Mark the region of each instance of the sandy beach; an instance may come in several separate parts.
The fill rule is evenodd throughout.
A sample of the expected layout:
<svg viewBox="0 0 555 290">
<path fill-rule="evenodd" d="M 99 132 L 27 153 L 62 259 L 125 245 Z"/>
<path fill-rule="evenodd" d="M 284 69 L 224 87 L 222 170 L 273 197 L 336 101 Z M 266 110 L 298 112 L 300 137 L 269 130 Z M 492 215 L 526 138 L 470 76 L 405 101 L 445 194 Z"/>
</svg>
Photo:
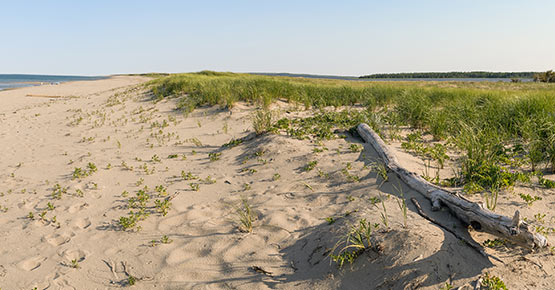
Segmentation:
<svg viewBox="0 0 555 290">
<path fill-rule="evenodd" d="M 229 110 L 214 107 L 202 107 L 188 114 L 175 110 L 175 99 L 167 98 L 157 102 L 143 85 L 151 78 L 135 76 L 117 76 L 108 79 L 72 82 L 0 91 L 0 260 L 0 289 L 112 289 L 129 287 L 133 289 L 441 289 L 447 282 L 459 289 L 473 289 L 477 280 L 486 273 L 501 277 L 510 289 L 551 289 L 554 282 L 555 264 L 550 251 L 535 252 L 515 245 L 486 251 L 497 259 L 484 257 L 446 231 L 421 217 L 410 203 L 405 223 L 399 201 L 413 197 L 434 217 L 452 226 L 464 236 L 481 243 L 495 236 L 468 230 L 446 211 L 431 212 L 429 203 L 423 196 L 407 187 L 392 173 L 386 181 L 373 169 L 377 156 L 371 146 L 346 132 L 345 137 L 321 142 L 295 139 L 281 134 L 254 135 L 251 119 L 255 106 L 239 103 Z M 362 219 L 381 225 L 373 233 L 373 247 L 353 263 L 340 267 L 329 257 L 334 246 L 351 226 Z M 500 196 L 497 212 L 509 215 L 517 208 L 527 217 L 548 211 L 555 200 L 552 189 L 517 187 L 513 193 Z M 414 172 L 422 173 L 426 164 L 417 157 L 403 151 L 399 143 L 390 143 L 401 162 Z M 285 118 L 311 113 L 286 102 L 271 105 Z M 246 231 L 238 213 L 247 203 L 255 216 L 251 233 Z M 522 192 L 541 196 L 532 209 L 515 202 L 515 195 Z M 145 211 L 132 227 L 124 228 L 121 220 L 140 210 Z M 234 146 L 221 146 L 240 137 L 246 141 Z M 545 221 L 545 227 L 554 227 L 555 221 L 550 214 Z M 441 176 L 453 174 L 446 168 Z"/>
</svg>

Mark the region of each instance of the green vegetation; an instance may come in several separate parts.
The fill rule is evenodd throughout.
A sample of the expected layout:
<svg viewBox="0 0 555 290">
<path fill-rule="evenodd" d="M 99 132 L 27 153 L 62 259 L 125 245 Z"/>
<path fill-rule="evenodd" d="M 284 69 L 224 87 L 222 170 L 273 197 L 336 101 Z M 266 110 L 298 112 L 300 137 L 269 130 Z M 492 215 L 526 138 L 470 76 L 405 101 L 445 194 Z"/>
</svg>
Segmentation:
<svg viewBox="0 0 555 290">
<path fill-rule="evenodd" d="M 303 171 L 308 172 L 308 171 L 312 171 L 316 166 L 318 163 L 318 161 L 314 160 L 309 162 L 303 167 Z"/>
<path fill-rule="evenodd" d="M 362 76 L 359 78 L 380 79 L 407 78 L 525 78 L 529 79 L 533 78 L 536 73 L 532 72 L 497 72 L 475 71 L 469 72 L 431 72 L 409 73 L 389 73 L 375 74 Z"/>
<path fill-rule="evenodd" d="M 353 263 L 364 251 L 372 247 L 372 236 L 373 230 L 377 229 L 380 225 L 376 224 L 372 224 L 364 219 L 360 219 L 357 225 L 352 225 L 349 231 L 338 241 L 330 252 L 330 256 L 334 262 L 338 263 L 339 267 L 343 266 L 345 262 Z"/>
<path fill-rule="evenodd" d="M 497 239 L 491 240 L 489 239 L 483 242 L 483 245 L 490 248 L 498 248 L 502 247 L 506 245 L 507 241 L 505 240 Z"/>
<path fill-rule="evenodd" d="M 257 216 L 257 215 L 250 205 L 249 204 L 246 198 L 241 199 L 241 205 L 235 209 L 239 219 L 239 230 L 243 232 L 251 233 L 253 230 L 253 224 L 255 220 L 256 222 Z"/>
<path fill-rule="evenodd" d="M 550 83 L 554 83 L 555 81 L 555 72 L 551 71 L 553 70 L 547 70 L 549 71 L 534 74 L 533 77 L 534 81 Z"/>
<path fill-rule="evenodd" d="M 499 277 L 492 275 L 490 277 L 490 274 L 486 272 L 482 277 L 482 279 L 480 283 L 481 288 L 479 289 L 496 290 L 507 290 L 507 288 L 504 283 Z"/>
<path fill-rule="evenodd" d="M 74 179 L 80 179 L 91 175 L 98 170 L 96 165 L 93 163 L 88 162 L 87 167 L 84 169 L 76 167 L 72 173 L 73 180 Z"/>
<path fill-rule="evenodd" d="M 280 100 L 310 108 L 316 113 L 312 117 L 291 119 L 285 118 L 274 121 L 275 115 L 266 108 L 254 113 L 256 121 L 255 130 L 260 134 L 265 132 L 284 133 L 297 139 L 332 139 L 338 137 L 336 129 L 347 130 L 356 135 L 353 127 L 362 122 L 367 123 L 383 138 L 400 139 L 399 128 L 408 126 L 416 131 L 403 142 L 405 149 L 437 163 L 440 169 L 448 159 L 447 150 L 459 151 L 461 157 L 454 161 L 461 167 L 454 178 L 440 183 L 444 185 L 463 186 L 468 193 L 484 191 L 490 208 L 495 208 L 498 193 L 503 189 L 514 186 L 518 182 L 531 182 L 529 172 L 541 171 L 542 167 L 555 171 L 555 88 L 549 84 L 539 83 L 471 83 L 453 82 L 445 83 L 431 82 L 427 83 L 399 82 L 394 83 L 294 78 L 204 71 L 199 73 L 170 75 L 153 80 L 149 84 L 156 99 L 176 97 L 178 109 L 189 111 L 201 105 L 217 105 L 228 108 L 241 101 L 268 108 L 271 103 Z M 537 175 L 539 184 L 545 187 L 555 187 L 555 182 Z M 387 168 L 377 167 L 377 173 L 387 182 Z M 354 106 L 349 109 L 330 110 L 323 107 L 333 107 Z M 424 135 L 431 135 L 435 142 L 422 141 Z M 226 147 L 238 145 L 241 141 L 232 140 Z M 352 153 L 360 149 L 352 145 Z M 437 173 L 435 181 L 441 182 Z M 509 77 L 523 77 L 518 74 Z M 486 77 L 483 72 L 479 77 Z"/>
<path fill-rule="evenodd" d="M 520 193 L 519 196 L 526 202 L 528 206 L 531 206 L 535 201 L 542 200 L 542 198 L 538 196 L 531 196 L 530 194 L 526 194 Z"/>
</svg>

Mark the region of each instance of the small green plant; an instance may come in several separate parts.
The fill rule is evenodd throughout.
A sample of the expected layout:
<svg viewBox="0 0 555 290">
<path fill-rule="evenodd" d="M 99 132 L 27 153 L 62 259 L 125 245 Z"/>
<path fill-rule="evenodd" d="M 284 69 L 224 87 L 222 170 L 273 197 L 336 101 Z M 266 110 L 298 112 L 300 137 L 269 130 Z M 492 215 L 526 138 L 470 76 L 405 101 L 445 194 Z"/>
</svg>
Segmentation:
<svg viewBox="0 0 555 290">
<path fill-rule="evenodd" d="M 231 139 L 230 141 L 222 145 L 223 148 L 232 148 L 241 144 L 244 142 L 243 139 Z"/>
<path fill-rule="evenodd" d="M 52 210 L 51 211 L 55 209 L 54 205 L 52 203 L 48 202 L 47 205 L 48 210 Z"/>
<path fill-rule="evenodd" d="M 155 200 L 155 206 L 158 212 L 159 212 L 164 216 L 166 216 L 169 210 L 169 208 L 171 205 L 170 201 L 165 199 L 163 200 L 157 200 L 159 199 Z"/>
<path fill-rule="evenodd" d="M 447 282 L 445 282 L 444 286 L 441 287 L 440 290 L 449 290 L 454 289 L 454 286 L 451 284 Z"/>
<path fill-rule="evenodd" d="M 93 163 L 90 162 L 87 164 L 88 172 L 89 175 L 95 172 L 97 172 L 97 166 Z"/>
<path fill-rule="evenodd" d="M 161 159 L 158 155 L 154 154 L 151 158 L 152 161 L 155 162 L 161 162 Z"/>
<path fill-rule="evenodd" d="M 325 219 L 328 224 L 329 225 L 333 225 L 331 224 L 335 223 L 336 219 L 333 217 L 326 217 Z"/>
<path fill-rule="evenodd" d="M 315 149 L 314 147 L 312 152 L 315 153 L 323 153 L 321 152 L 329 150 L 328 148 L 324 147 L 320 148 L 316 147 Z"/>
<path fill-rule="evenodd" d="M 78 179 L 82 178 L 86 176 L 88 176 L 87 172 L 81 168 L 76 167 L 73 172 L 72 175 L 73 179 Z"/>
<path fill-rule="evenodd" d="M 52 197 L 56 199 L 61 199 L 63 194 L 65 194 L 67 193 L 68 187 L 62 187 L 59 183 L 55 184 L 53 188 Z"/>
<path fill-rule="evenodd" d="M 138 222 L 138 218 L 137 215 L 130 211 L 129 216 L 125 217 L 124 216 L 120 217 L 119 221 L 118 222 L 120 226 L 123 230 L 127 230 L 132 228 L 136 226 Z"/>
<path fill-rule="evenodd" d="M 487 272 L 482 276 L 481 280 L 482 279 L 480 283 L 481 288 L 479 289 L 492 290 L 507 290 L 507 288 L 504 283 L 499 277 L 492 275 L 491 275 Z"/>
<path fill-rule="evenodd" d="M 544 178 L 541 174 L 538 174 L 538 181 L 540 185 L 546 188 L 555 188 L 555 181 L 553 181 L 549 179 Z M 555 160 L 555 153 L 554 155 L 554 162 Z"/>
<path fill-rule="evenodd" d="M 150 197 L 143 188 L 137 192 L 136 196 L 129 199 L 128 202 L 128 207 L 131 208 L 145 208 L 150 198 Z"/>
<path fill-rule="evenodd" d="M 137 281 L 137 278 L 133 276 L 129 275 L 127 279 L 127 284 L 131 286 L 135 285 Z"/>
<path fill-rule="evenodd" d="M 195 191 L 199 191 L 200 189 L 200 184 L 196 183 L 191 183 L 189 184 L 191 189 L 191 190 Z"/>
<path fill-rule="evenodd" d="M 125 161 L 122 161 L 121 166 L 123 168 L 130 171 L 133 171 L 133 166 L 129 166 Z"/>
<path fill-rule="evenodd" d="M 272 180 L 275 181 L 279 180 L 281 177 L 282 176 L 278 173 L 276 173 L 272 176 Z"/>
<path fill-rule="evenodd" d="M 164 244 L 169 244 L 174 241 L 172 240 L 166 235 L 164 235 L 163 237 L 162 235 L 160 242 Z"/>
<path fill-rule="evenodd" d="M 155 187 L 155 191 L 158 192 L 160 196 L 166 196 L 167 194 L 167 188 L 162 185 L 158 185 L 156 186 Z"/>
<path fill-rule="evenodd" d="M 244 183 L 243 186 L 243 190 L 246 191 L 251 189 L 252 188 L 250 184 L 248 183 Z"/>
<path fill-rule="evenodd" d="M 378 197 L 370 197 L 369 199 L 372 205 L 376 206 L 376 204 L 381 202 L 381 199 Z"/>
<path fill-rule="evenodd" d="M 81 268 L 80 267 L 79 263 L 77 259 L 73 259 L 72 261 L 71 259 L 71 264 L 70 266 L 75 269 Z"/>
<path fill-rule="evenodd" d="M 357 152 L 361 152 L 363 148 L 363 146 L 359 144 L 351 143 L 349 147 L 350 151 L 354 153 Z"/>
<path fill-rule="evenodd" d="M 80 179 L 89 176 L 93 173 L 97 171 L 97 166 L 93 163 L 89 162 L 86 169 L 83 169 L 78 167 L 74 168 L 74 170 L 72 173 L 73 180 L 74 179 Z"/>
<path fill-rule="evenodd" d="M 327 179 L 329 178 L 329 174 L 320 169 L 319 168 L 317 172 L 319 177 Z"/>
<path fill-rule="evenodd" d="M 221 155 L 223 154 L 220 152 L 212 152 L 214 153 L 209 153 L 209 157 L 210 161 L 214 162 L 215 161 L 219 160 Z"/>
<path fill-rule="evenodd" d="M 317 166 L 318 162 L 319 161 L 314 160 L 309 162 L 303 167 L 303 171 L 307 172 L 311 171 Z"/>
<path fill-rule="evenodd" d="M 178 157 L 178 154 L 171 154 L 166 158 L 170 159 L 174 159 Z"/>
<path fill-rule="evenodd" d="M 542 200 L 542 198 L 538 196 L 531 196 L 530 194 L 526 194 L 520 193 L 519 195 L 521 199 L 522 199 L 526 202 L 528 206 L 532 206 L 533 202 L 540 200 Z"/>
<path fill-rule="evenodd" d="M 350 173 L 349 171 L 352 167 L 351 163 L 347 163 L 346 167 L 341 170 L 342 174 L 346 177 L 348 181 L 353 182 L 358 182 L 360 181 L 360 177 L 356 175 Z"/>
<path fill-rule="evenodd" d="M 505 246 L 505 245 L 507 242 L 506 240 L 498 239 L 497 238 L 492 240 L 489 239 L 483 242 L 483 245 L 490 248 L 499 248 Z"/>
<path fill-rule="evenodd" d="M 256 220 L 257 219 L 257 215 L 250 205 L 249 204 L 247 199 L 242 197 L 241 204 L 236 210 L 239 220 L 239 230 L 243 232 L 251 233 L 253 230 L 253 224 Z"/>
<path fill-rule="evenodd" d="M 40 220 L 45 221 L 46 221 L 46 217 L 45 217 L 47 213 L 47 211 L 41 211 L 43 212 L 39 213 L 39 216 Z"/>
<path fill-rule="evenodd" d="M 34 220 L 34 214 L 31 212 L 29 212 L 27 216 L 27 218 L 32 219 L 30 220 Z"/>
<path fill-rule="evenodd" d="M 185 180 L 194 180 L 199 178 L 199 177 L 194 175 L 189 171 L 190 172 L 181 171 L 181 175 L 184 181 Z"/>
<path fill-rule="evenodd" d="M 213 184 L 217 182 L 215 178 L 212 178 L 209 174 L 204 180 L 205 183 L 209 184 Z"/>
</svg>

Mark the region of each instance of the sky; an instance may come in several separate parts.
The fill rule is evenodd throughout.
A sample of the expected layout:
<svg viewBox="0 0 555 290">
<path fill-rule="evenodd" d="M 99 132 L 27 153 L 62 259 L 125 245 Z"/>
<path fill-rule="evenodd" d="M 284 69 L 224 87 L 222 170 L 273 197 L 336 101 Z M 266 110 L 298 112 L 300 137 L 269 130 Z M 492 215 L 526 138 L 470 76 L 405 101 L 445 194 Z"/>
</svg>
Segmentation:
<svg viewBox="0 0 555 290">
<path fill-rule="evenodd" d="M 116 1 L 10 1 L 0 0 L 0 73 L 88 75 L 104 75 L 122 73 L 167 72 L 188 72 L 206 70 L 241 72 L 282 72 L 356 76 L 374 73 L 440 71 L 543 71 L 555 68 L 555 1 L 523 0 L 488 1 L 450 0 L 326 1 L 290 0 L 270 1 L 261 0 L 133 1 L 122 0 Z"/>
</svg>

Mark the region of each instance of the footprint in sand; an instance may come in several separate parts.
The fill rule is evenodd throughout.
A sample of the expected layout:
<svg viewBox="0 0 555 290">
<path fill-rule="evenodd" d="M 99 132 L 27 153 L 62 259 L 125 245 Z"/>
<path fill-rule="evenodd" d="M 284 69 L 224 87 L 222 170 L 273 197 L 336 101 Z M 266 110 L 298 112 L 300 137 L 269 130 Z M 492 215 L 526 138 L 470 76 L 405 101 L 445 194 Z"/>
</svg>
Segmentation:
<svg viewBox="0 0 555 290">
<path fill-rule="evenodd" d="M 79 204 L 74 204 L 68 207 L 67 211 L 72 214 L 77 212 L 89 206 L 89 204 L 87 203 L 77 203 Z"/>
<path fill-rule="evenodd" d="M 67 249 L 60 254 L 60 256 L 68 261 L 76 260 L 78 262 L 84 261 L 90 254 L 90 252 L 78 249 Z"/>
<path fill-rule="evenodd" d="M 42 262 L 46 260 L 46 258 L 41 256 L 36 256 L 32 257 L 22 261 L 16 265 L 21 269 L 27 271 L 31 271 L 40 267 Z"/>
<path fill-rule="evenodd" d="M 76 288 L 70 285 L 68 280 L 67 280 L 62 277 L 59 277 L 54 279 L 54 282 L 57 287 L 59 287 L 55 289 L 66 290 L 75 290 Z"/>
<path fill-rule="evenodd" d="M 74 236 L 74 234 L 62 233 L 64 234 L 51 234 L 43 237 L 42 240 L 56 247 L 66 243 L 70 241 L 72 236 Z"/>
<path fill-rule="evenodd" d="M 72 223 L 72 227 L 73 226 L 79 229 L 84 229 L 88 228 L 91 224 L 91 221 L 88 219 L 90 218 L 78 218 Z"/>
</svg>

